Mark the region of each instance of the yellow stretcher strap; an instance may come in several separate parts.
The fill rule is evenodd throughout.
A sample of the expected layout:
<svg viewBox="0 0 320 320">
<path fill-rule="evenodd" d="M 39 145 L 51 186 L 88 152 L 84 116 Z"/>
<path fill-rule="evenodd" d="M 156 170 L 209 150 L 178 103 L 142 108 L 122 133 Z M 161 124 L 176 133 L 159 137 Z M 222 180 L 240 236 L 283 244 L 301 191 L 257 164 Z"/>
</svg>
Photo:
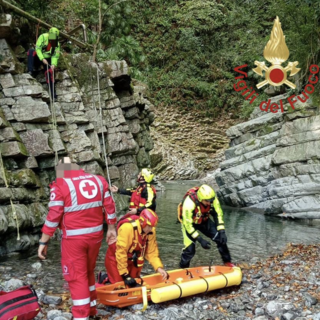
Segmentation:
<svg viewBox="0 0 320 320">
<path fill-rule="evenodd" d="M 145 311 L 147 309 L 148 305 L 147 289 L 146 286 L 143 286 L 142 289 L 143 305 L 143 309 L 142 307 L 141 311 Z"/>
</svg>

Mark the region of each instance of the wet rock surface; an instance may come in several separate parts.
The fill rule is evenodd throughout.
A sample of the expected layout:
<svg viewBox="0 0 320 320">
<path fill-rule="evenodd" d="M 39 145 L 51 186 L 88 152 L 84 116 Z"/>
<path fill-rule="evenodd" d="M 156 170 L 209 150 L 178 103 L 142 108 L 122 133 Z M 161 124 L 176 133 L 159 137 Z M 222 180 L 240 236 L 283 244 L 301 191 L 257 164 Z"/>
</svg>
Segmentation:
<svg viewBox="0 0 320 320">
<path fill-rule="evenodd" d="M 146 311 L 141 313 L 141 305 L 136 305 L 122 309 L 118 309 L 98 304 L 98 313 L 101 319 L 110 319 L 114 320 L 127 319 L 134 320 L 157 319 L 173 320 L 178 319 L 198 319 L 241 320 L 251 319 L 260 320 L 304 320 L 311 319 L 315 320 L 320 319 L 320 266 L 318 262 L 320 257 L 320 245 L 304 245 L 290 244 L 283 253 L 264 260 L 255 257 L 248 263 L 241 263 L 243 278 L 241 286 L 217 290 L 207 293 L 159 304 L 150 303 Z M 44 270 L 37 261 L 31 267 L 29 272 L 13 273 L 13 269 L 7 266 L 0 266 L 0 283 L 1 289 L 12 290 L 22 285 L 22 283 L 33 284 L 37 291 L 42 309 L 36 319 L 50 319 L 55 320 L 72 319 L 70 294 L 66 291 L 56 292 L 54 288 L 55 279 L 50 278 L 50 274 L 44 274 Z"/>
</svg>

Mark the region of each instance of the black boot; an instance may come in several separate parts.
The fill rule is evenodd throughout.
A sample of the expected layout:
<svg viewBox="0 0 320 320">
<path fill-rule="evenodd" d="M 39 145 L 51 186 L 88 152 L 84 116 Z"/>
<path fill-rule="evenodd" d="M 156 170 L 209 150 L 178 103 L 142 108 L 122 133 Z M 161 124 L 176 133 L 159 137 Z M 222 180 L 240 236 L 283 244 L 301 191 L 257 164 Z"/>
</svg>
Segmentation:
<svg viewBox="0 0 320 320">
<path fill-rule="evenodd" d="M 195 243 L 191 243 L 187 248 L 183 249 L 180 262 L 180 268 L 188 268 L 190 265 L 190 263 L 195 254 Z"/>
</svg>

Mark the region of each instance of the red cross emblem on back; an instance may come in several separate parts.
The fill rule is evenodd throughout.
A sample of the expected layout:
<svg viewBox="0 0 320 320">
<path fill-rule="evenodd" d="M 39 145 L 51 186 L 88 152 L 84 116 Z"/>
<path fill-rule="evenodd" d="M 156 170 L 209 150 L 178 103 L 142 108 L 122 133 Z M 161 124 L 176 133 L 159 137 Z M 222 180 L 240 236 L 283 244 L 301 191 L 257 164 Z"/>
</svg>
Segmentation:
<svg viewBox="0 0 320 320">
<path fill-rule="evenodd" d="M 96 189 L 93 187 L 95 186 L 91 186 L 87 183 L 86 182 L 84 189 L 83 187 L 83 191 L 86 191 L 90 194 L 88 195 L 92 195 L 92 190 Z"/>
<path fill-rule="evenodd" d="M 85 198 L 90 199 L 95 198 L 98 192 L 98 187 L 93 181 L 89 180 L 82 180 L 79 185 L 79 188 L 80 192 Z"/>
</svg>

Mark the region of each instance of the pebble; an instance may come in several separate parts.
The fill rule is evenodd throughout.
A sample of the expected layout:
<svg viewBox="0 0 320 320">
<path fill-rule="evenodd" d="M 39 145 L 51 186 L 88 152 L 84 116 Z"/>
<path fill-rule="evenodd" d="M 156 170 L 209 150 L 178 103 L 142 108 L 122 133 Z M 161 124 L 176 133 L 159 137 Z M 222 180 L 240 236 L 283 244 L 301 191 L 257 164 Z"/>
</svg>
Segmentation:
<svg viewBox="0 0 320 320">
<path fill-rule="evenodd" d="M 192 297 L 188 297 L 159 304 L 154 304 L 150 302 L 146 312 L 140 312 L 142 305 L 136 305 L 121 309 L 105 306 L 101 304 L 97 304 L 98 314 L 103 319 L 118 320 L 122 319 L 135 320 L 144 320 L 159 319 L 164 320 L 187 319 L 199 320 L 203 319 L 228 320 L 269 320 L 273 319 L 290 320 L 305 320 L 309 319 L 320 320 L 320 304 L 318 300 L 320 289 L 320 254 L 319 245 L 301 246 L 298 253 L 294 254 L 294 250 L 285 255 L 285 259 L 278 257 L 274 257 L 263 260 L 259 259 L 251 259 L 251 265 L 242 266 L 243 280 L 241 285 L 209 292 Z M 56 291 L 56 287 L 47 284 L 56 281 L 49 274 L 45 275 L 41 264 L 34 263 L 30 266 L 36 273 L 11 274 L 11 269 L 7 267 L 0 267 L 0 287 L 5 288 L 15 288 L 21 286 L 27 280 L 32 283 L 38 294 L 41 311 L 35 319 L 40 320 L 72 320 L 70 295 L 64 293 L 63 296 Z"/>
</svg>

